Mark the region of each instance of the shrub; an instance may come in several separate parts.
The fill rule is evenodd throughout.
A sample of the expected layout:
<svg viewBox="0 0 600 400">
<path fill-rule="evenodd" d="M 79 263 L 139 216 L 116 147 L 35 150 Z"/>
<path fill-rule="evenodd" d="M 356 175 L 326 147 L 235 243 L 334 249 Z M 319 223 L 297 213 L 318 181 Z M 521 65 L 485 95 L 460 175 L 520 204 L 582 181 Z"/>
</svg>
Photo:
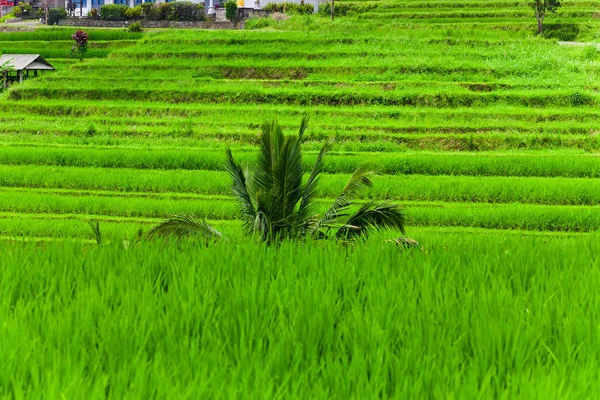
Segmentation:
<svg viewBox="0 0 600 400">
<path fill-rule="evenodd" d="M 168 20 L 170 16 L 172 13 L 172 8 L 171 3 L 161 3 L 155 8 L 157 9 L 158 17 L 159 20 Z"/>
<path fill-rule="evenodd" d="M 16 17 L 25 19 L 34 17 L 33 9 L 31 5 L 29 4 L 25 4 L 19 1 L 18 5 L 13 8 L 12 12 L 15 16 Z"/>
<path fill-rule="evenodd" d="M 160 20 L 160 15 L 158 11 L 158 9 L 154 3 L 144 3 L 139 6 L 141 9 L 142 13 L 142 17 L 147 20 Z"/>
<path fill-rule="evenodd" d="M 95 125 L 92 122 L 85 131 L 85 135 L 91 137 L 95 136 L 97 132 Z"/>
<path fill-rule="evenodd" d="M 67 13 L 65 9 L 63 8 L 50 8 L 48 12 L 48 16 L 47 21 L 48 25 L 57 25 L 61 19 L 63 19 L 67 17 Z"/>
<path fill-rule="evenodd" d="M 350 11 L 350 7 L 347 3 L 337 2 L 335 5 L 335 15 L 338 16 L 345 16 Z M 331 14 L 331 3 L 327 2 L 329 3 L 324 3 L 320 5 L 318 11 L 319 15 L 326 16 L 330 16 Z"/>
<path fill-rule="evenodd" d="M 71 50 L 73 55 L 76 55 L 80 57 L 81 60 L 87 51 L 88 41 L 88 35 L 84 30 L 79 30 L 74 34 L 73 33 L 72 38 L 75 42 L 75 44 Z"/>
<path fill-rule="evenodd" d="M 228 0 L 225 4 L 226 13 L 226 17 L 228 20 L 233 22 L 237 20 L 237 7 L 238 9 L 237 2 L 234 0 Z"/>
<path fill-rule="evenodd" d="M 136 20 L 141 18 L 142 16 L 142 8 L 141 6 L 137 6 L 132 8 L 128 8 L 125 13 L 127 18 L 127 19 Z"/>
<path fill-rule="evenodd" d="M 131 32 L 142 32 L 142 28 L 140 23 L 141 22 L 137 21 L 128 26 L 128 31 Z"/>
<path fill-rule="evenodd" d="M 314 6 L 311 4 L 301 4 L 289 3 L 285 2 L 283 3 L 270 3 L 266 5 L 263 9 L 267 11 L 275 12 L 290 13 L 305 14 L 303 15 L 310 14 L 314 14 Z"/>
<path fill-rule="evenodd" d="M 10 13 L 5 15 L 0 18 L 0 23 L 4 23 L 9 20 L 15 18 L 15 16 L 12 12 Z"/>
<path fill-rule="evenodd" d="M 98 10 L 99 9 L 92 9 L 88 14 L 88 18 L 96 20 L 100 18 L 100 14 Z"/>
<path fill-rule="evenodd" d="M 127 19 L 127 15 L 126 15 L 128 7 L 126 5 L 116 4 L 106 5 L 101 6 L 100 11 L 100 15 L 102 20 L 111 21 L 123 21 Z"/>
<path fill-rule="evenodd" d="M 578 36 L 580 32 L 579 26 L 576 24 L 549 24 L 544 27 L 543 37 L 551 39 L 556 39 L 560 41 L 574 41 Z"/>
<path fill-rule="evenodd" d="M 199 4 L 194 4 L 190 2 L 175 2 L 169 3 L 171 6 L 171 12 L 169 16 L 169 20 L 178 21 L 195 21 L 204 19 L 204 7 Z"/>
</svg>

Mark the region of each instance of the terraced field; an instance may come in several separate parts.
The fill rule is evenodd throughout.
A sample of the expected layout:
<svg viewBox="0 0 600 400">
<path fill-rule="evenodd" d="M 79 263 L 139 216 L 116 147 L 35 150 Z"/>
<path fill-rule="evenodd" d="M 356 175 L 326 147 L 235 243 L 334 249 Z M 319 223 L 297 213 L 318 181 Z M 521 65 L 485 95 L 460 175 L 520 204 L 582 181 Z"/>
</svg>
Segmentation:
<svg viewBox="0 0 600 400">
<path fill-rule="evenodd" d="M 596 45 L 560 45 L 557 39 L 595 43 L 599 29 L 600 1 L 566 1 L 556 15 L 547 18 L 545 38 L 535 35 L 535 19 L 526 1 L 457 1 L 398 0 L 338 2 L 350 10 L 334 21 L 316 16 L 295 16 L 260 30 L 215 31 L 159 30 L 133 34 L 124 31 L 89 29 L 91 47 L 83 60 L 69 57 L 72 29 L 49 28 L 28 32 L 0 32 L 0 48 L 7 53 L 41 53 L 59 70 L 0 92 L 0 363 L 0 398 L 273 398 L 332 399 L 447 398 L 598 399 L 600 300 L 598 293 L 600 206 L 600 53 Z M 308 170 L 325 139 L 336 137 L 318 192 L 318 203 L 326 207 L 358 164 L 369 160 L 381 172 L 359 203 L 381 198 L 405 205 L 408 235 L 420 241 L 419 248 L 402 251 L 383 241 L 396 233 L 381 233 L 355 248 L 313 242 L 261 246 L 243 238 L 224 162 L 227 146 L 243 164 L 253 162 L 259 129 L 264 119 L 277 118 L 289 133 L 296 131 L 303 115 L 311 116 L 303 160 Z M 228 238 L 206 248 L 193 241 L 173 245 L 134 239 L 166 216 L 183 212 L 204 216 Z M 99 221 L 104 243 L 99 247 L 86 221 Z"/>
<path fill-rule="evenodd" d="M 219 225 L 236 217 L 223 164 L 225 146 L 232 146 L 244 160 L 252 160 L 260 122 L 275 117 L 293 132 L 304 114 L 311 115 L 308 166 L 324 138 L 336 137 L 335 154 L 330 158 L 321 197 L 332 197 L 356 165 L 371 159 L 382 172 L 369 196 L 403 202 L 409 217 L 410 234 L 424 238 L 430 228 L 446 227 L 581 232 L 596 231 L 600 226 L 600 182 L 598 122 L 600 53 L 591 46 L 560 46 L 553 40 L 534 36 L 531 10 L 522 2 L 463 2 L 391 1 L 348 3 L 354 11 L 334 23 L 314 17 L 296 17 L 269 31 L 149 31 L 140 35 L 117 31 L 91 31 L 91 50 L 83 61 L 68 58 L 71 30 L 2 33 L 0 45 L 6 52 L 39 52 L 57 65 L 59 72 L 11 88 L 0 98 L 0 209 L 6 216 L 0 225 L 1 236 L 57 237 L 93 237 L 81 220 L 103 220 L 104 229 L 126 235 L 171 213 L 194 211 Z M 556 26 L 576 25 L 586 41 L 598 26 L 593 16 L 600 2 L 570 1 L 548 21 Z"/>
</svg>

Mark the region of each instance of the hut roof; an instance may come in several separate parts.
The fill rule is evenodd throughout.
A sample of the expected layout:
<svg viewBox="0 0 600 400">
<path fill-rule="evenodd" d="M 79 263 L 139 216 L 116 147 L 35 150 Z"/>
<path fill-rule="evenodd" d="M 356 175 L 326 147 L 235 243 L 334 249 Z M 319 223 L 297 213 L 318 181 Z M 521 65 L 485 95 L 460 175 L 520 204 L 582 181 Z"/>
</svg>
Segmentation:
<svg viewBox="0 0 600 400">
<path fill-rule="evenodd" d="M 38 54 L 4 54 L 0 56 L 0 66 L 8 62 L 8 66 L 17 71 L 24 70 L 54 70 L 54 67 Z"/>
</svg>

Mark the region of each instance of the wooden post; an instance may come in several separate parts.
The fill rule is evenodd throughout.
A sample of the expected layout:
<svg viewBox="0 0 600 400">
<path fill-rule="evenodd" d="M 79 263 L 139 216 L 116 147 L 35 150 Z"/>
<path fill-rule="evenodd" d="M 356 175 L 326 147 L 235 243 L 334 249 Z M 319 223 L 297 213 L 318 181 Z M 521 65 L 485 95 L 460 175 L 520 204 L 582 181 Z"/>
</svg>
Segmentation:
<svg viewBox="0 0 600 400">
<path fill-rule="evenodd" d="M 20 70 L 18 71 L 19 81 L 21 84 L 23 81 L 23 72 L 24 71 Z"/>
<path fill-rule="evenodd" d="M 333 22 L 334 18 L 334 1 L 336 0 L 331 0 L 331 19 Z"/>
</svg>

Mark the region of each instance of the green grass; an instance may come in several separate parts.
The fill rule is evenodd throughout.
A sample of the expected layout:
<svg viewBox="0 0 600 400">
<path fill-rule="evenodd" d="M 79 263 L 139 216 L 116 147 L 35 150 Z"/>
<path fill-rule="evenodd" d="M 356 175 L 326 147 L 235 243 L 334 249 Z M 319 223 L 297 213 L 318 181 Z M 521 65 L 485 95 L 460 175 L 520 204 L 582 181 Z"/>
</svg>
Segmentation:
<svg viewBox="0 0 600 400">
<path fill-rule="evenodd" d="M 150 30 L 134 35 L 123 29 L 87 29 L 91 44 L 85 60 L 69 58 L 73 27 L 0 32 L 0 49 L 6 52 L 40 53 L 59 70 L 0 92 L 0 398 L 19 398 L 421 398 L 598 398 L 598 232 L 600 225 L 599 51 L 591 46 L 559 46 L 557 39 L 599 42 L 598 0 L 571 0 L 545 21 L 551 40 L 535 35 L 535 18 L 526 1 L 442 0 L 340 1 L 352 9 L 346 17 L 294 16 L 259 30 Z M 224 165 L 225 148 L 231 147 L 236 160 L 251 166 L 256 157 L 258 131 L 264 119 L 277 118 L 288 133 L 296 131 L 303 115 L 312 117 L 304 141 L 304 166 L 307 174 L 324 140 L 336 138 L 317 192 L 317 211 L 324 211 L 360 163 L 371 162 L 381 173 L 357 204 L 379 198 L 401 203 L 407 215 L 407 235 L 419 241 L 420 248 L 402 252 L 383 240 L 399 236 L 400 232 L 383 232 L 352 249 L 321 243 L 261 247 L 244 238 Z M 205 248 L 187 241 L 171 247 L 136 239 L 166 216 L 183 211 L 204 217 L 229 240 Z M 104 244 L 97 247 L 88 221 L 99 222 Z"/>
<path fill-rule="evenodd" d="M 3 397 L 159 397 L 210 398 L 237 397 L 242 390 L 248 398 L 355 398 L 453 396 L 457 397 L 590 398 L 597 392 L 598 348 L 595 321 L 599 318 L 597 239 L 556 239 L 428 233 L 424 248 L 401 255 L 392 247 L 360 247 L 350 253 L 334 247 L 284 245 L 278 248 L 226 243 L 206 249 L 186 245 L 181 248 L 144 244 L 124 250 L 121 243 L 84 250 L 80 244 L 14 244 L 1 250 L 0 284 L 4 299 L 0 306 L 3 334 L 0 349 L 4 361 L 0 379 Z"/>
</svg>

